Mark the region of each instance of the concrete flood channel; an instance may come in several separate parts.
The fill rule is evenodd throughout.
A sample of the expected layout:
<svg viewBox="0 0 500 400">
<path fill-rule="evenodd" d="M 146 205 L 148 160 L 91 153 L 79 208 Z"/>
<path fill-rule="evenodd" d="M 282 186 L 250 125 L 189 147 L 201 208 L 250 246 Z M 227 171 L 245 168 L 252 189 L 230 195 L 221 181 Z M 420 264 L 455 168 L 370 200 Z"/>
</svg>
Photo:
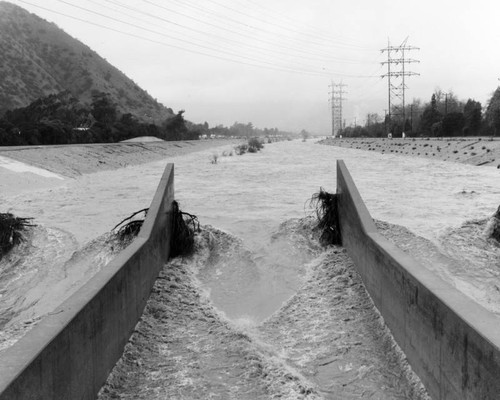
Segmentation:
<svg viewBox="0 0 500 400">
<path fill-rule="evenodd" d="M 293 296 L 268 318 L 257 324 L 247 324 L 240 318 L 233 320 L 214 306 L 204 286 L 203 268 L 216 271 L 232 260 L 251 256 L 227 234 L 211 228 L 201 234 L 199 245 L 202 250 L 196 259 L 176 259 L 167 264 L 156 283 L 145 311 L 122 357 L 99 395 L 99 399 L 129 398 L 140 399 L 199 399 L 268 399 L 275 398 L 298 399 L 357 399 L 361 398 L 384 399 L 426 399 L 425 391 L 411 371 L 375 309 L 346 251 L 338 246 L 325 251 L 310 248 L 308 233 L 311 228 L 311 221 L 289 221 L 283 232 L 296 246 L 311 251 L 311 259 L 304 267 L 304 280 Z"/>
<path fill-rule="evenodd" d="M 307 218 L 286 218 L 267 240 L 270 246 L 263 252 L 228 232 L 205 225 L 197 239 L 195 257 L 171 260 L 160 270 L 158 279 L 131 280 L 131 288 L 114 294 L 145 300 L 138 292 L 147 293 L 155 282 L 143 315 L 138 305 L 136 316 L 127 317 L 122 329 L 109 329 L 109 321 L 103 325 L 103 312 L 127 316 L 124 306 L 99 308 L 92 298 L 87 312 L 75 314 L 75 303 L 85 309 L 85 294 L 106 292 L 113 284 L 95 285 L 103 276 L 92 279 L 93 289 L 84 288 L 46 322 L 39 324 L 53 333 L 39 337 L 38 326 L 19 343 L 18 349 L 36 337 L 35 344 L 20 352 L 24 361 L 10 365 L 8 374 L 0 374 L 1 398 L 30 398 L 28 393 L 43 398 L 94 398 L 119 356 L 118 351 L 106 349 L 111 342 L 119 347 L 127 342 L 128 332 L 134 331 L 121 358 L 99 394 L 99 398 L 243 398 L 377 398 L 381 399 L 426 398 L 427 394 L 408 366 L 406 356 L 422 378 L 433 398 L 494 398 L 499 389 L 493 378 L 498 376 L 498 338 L 492 330 L 497 317 L 460 296 L 448 287 L 436 297 L 434 284 L 422 284 L 422 277 L 407 270 L 408 257 L 403 257 L 364 226 L 368 211 L 359 210 L 360 197 L 343 195 L 353 192 L 351 185 L 341 181 L 339 201 L 343 202 L 341 225 L 347 239 L 344 247 L 320 248 L 311 232 L 312 222 Z M 263 295 L 254 289 L 263 282 L 275 289 L 273 306 L 261 313 L 244 309 L 231 301 L 246 294 L 249 299 Z M 135 274 L 138 264 L 143 274 L 151 275 L 134 254 L 141 251 L 142 243 L 113 264 L 121 272 L 120 263 Z M 277 248 L 289 258 L 264 260 L 262 254 L 274 254 Z M 462 314 L 453 303 L 457 298 L 477 319 Z M 364 280 L 383 316 L 378 315 L 357 271 Z M 293 268 L 296 279 L 283 279 L 285 267 Z M 386 327 L 386 322 L 406 352 L 401 352 Z M 274 270 L 262 276 L 262 262 L 272 264 Z M 123 279 L 122 273 L 112 275 L 104 274 L 109 282 Z M 76 328 L 83 333 L 71 339 L 67 332 Z M 391 282 L 394 290 L 388 290 L 383 281 Z M 157 254 L 158 241 L 151 242 Z M 359 248 L 360 243 L 371 243 L 366 247 Z"/>
<path fill-rule="evenodd" d="M 209 226 L 203 228 L 197 239 L 197 249 L 195 257 L 171 260 L 163 269 L 154 287 L 144 313 L 123 355 L 99 395 L 100 400 L 118 398 L 151 399 L 173 398 L 186 399 L 208 398 L 249 399 L 287 398 L 333 399 L 428 399 L 427 394 L 375 308 L 346 250 L 341 247 L 322 248 L 312 232 L 315 221 L 309 218 L 287 220 L 274 233 L 264 254 L 289 253 L 285 261 L 288 272 L 295 270 L 298 280 L 284 284 L 291 290 L 269 287 L 270 276 L 262 276 L 258 263 L 265 263 L 262 254 L 251 252 L 238 237 Z M 280 263 L 273 260 L 273 270 L 276 274 Z"/>
</svg>

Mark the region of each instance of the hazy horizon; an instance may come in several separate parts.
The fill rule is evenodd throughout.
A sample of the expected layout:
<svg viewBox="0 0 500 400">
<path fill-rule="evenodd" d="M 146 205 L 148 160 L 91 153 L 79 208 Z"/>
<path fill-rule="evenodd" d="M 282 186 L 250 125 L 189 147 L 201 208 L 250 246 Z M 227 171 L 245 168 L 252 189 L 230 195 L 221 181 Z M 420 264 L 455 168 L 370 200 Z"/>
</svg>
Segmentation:
<svg viewBox="0 0 500 400">
<path fill-rule="evenodd" d="M 344 118 L 348 126 L 353 122 L 363 123 L 367 113 L 379 113 L 382 117 L 387 106 L 388 81 L 380 77 L 388 70 L 382 63 L 387 60 L 387 54 L 380 51 L 390 43 L 395 47 L 408 38 L 407 44 L 421 49 L 408 52 L 404 57 L 420 61 L 405 65 L 407 69 L 420 75 L 407 78 L 406 103 L 417 97 L 426 103 L 437 88 L 453 93 L 460 99 L 474 98 L 484 106 L 499 83 L 500 54 L 494 50 L 500 36 L 494 29 L 500 5 L 495 2 L 483 0 L 464 6 L 448 0 L 439 2 L 423 1 L 411 8 L 387 1 L 334 2 L 325 0 L 298 1 L 230 0 L 173 0 L 162 2 L 156 0 L 98 1 L 54 0 L 12 0 L 18 5 L 57 25 L 96 51 L 166 106 L 178 110 L 184 109 L 186 118 L 196 123 L 208 122 L 212 126 L 222 124 L 229 126 L 236 122 L 252 122 L 256 127 L 298 131 L 304 129 L 317 134 L 331 134 L 331 112 L 328 100 L 331 81 L 345 84 Z"/>
</svg>

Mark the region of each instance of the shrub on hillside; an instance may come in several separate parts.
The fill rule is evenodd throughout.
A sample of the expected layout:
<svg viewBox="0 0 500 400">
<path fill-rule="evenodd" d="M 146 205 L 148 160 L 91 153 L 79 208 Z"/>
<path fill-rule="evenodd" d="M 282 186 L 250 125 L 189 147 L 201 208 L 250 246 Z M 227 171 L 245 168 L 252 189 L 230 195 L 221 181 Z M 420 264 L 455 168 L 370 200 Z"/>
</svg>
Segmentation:
<svg viewBox="0 0 500 400">
<path fill-rule="evenodd" d="M 246 153 L 248 149 L 248 145 L 246 144 L 243 144 L 236 146 L 234 149 L 236 155 L 242 155 Z"/>
<path fill-rule="evenodd" d="M 248 144 L 248 152 L 254 153 L 260 150 L 264 147 L 263 145 L 258 138 L 254 137 L 254 138 L 249 139 Z"/>
</svg>

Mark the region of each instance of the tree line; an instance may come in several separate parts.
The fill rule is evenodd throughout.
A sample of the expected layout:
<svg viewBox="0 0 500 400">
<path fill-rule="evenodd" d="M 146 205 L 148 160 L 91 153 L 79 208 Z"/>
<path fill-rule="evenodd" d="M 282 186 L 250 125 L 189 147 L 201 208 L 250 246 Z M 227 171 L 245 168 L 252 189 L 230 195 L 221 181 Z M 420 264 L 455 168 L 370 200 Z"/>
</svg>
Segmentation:
<svg viewBox="0 0 500 400">
<path fill-rule="evenodd" d="M 270 136 L 287 134 L 275 128 L 262 130 L 254 127 L 252 123 L 245 124 L 237 123 L 228 128 L 221 125 L 210 128 L 208 123 L 200 124 L 194 124 L 184 119 L 184 109 L 158 124 L 142 122 L 135 116 L 130 113 L 120 113 L 108 94 L 103 92 L 94 92 L 90 104 L 85 104 L 74 97 L 66 91 L 37 99 L 28 106 L 6 111 L 0 119 L 0 146 L 33 145 L 73 144 L 82 143 L 112 143 L 143 136 L 154 136 L 167 141 L 180 140 L 195 140 L 205 137 L 214 137 L 244 136 L 249 137 L 265 135 Z"/>
<path fill-rule="evenodd" d="M 408 136 L 448 137 L 459 136 L 500 136 L 500 87 L 494 91 L 485 108 L 477 101 L 470 98 L 466 101 L 460 101 L 453 92 L 446 93 L 438 89 L 432 95 L 429 102 L 424 103 L 419 99 L 414 99 L 412 103 L 405 106 L 404 113 L 401 108 L 394 107 L 391 111 L 391 116 L 387 115 L 384 118 L 375 113 L 368 113 L 364 126 L 352 126 L 343 128 L 339 134 L 348 137 L 383 137 L 390 133 L 395 137 L 401 137 L 403 132 Z"/>
</svg>

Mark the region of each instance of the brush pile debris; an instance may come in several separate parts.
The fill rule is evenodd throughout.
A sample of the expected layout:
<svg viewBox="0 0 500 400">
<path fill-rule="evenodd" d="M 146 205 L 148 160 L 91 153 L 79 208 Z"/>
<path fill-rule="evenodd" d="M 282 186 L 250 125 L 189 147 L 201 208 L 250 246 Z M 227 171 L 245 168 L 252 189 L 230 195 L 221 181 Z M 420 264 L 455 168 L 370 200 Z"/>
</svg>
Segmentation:
<svg viewBox="0 0 500 400">
<path fill-rule="evenodd" d="M 112 230 L 113 232 L 114 230 L 121 241 L 137 236 L 140 230 L 148 212 L 149 208 L 145 208 L 134 213 L 117 224 Z M 137 218 L 137 216 L 143 212 L 143 218 Z"/>
<path fill-rule="evenodd" d="M 184 212 L 179 209 L 179 203 L 173 200 L 172 207 L 172 234 L 170 242 L 170 257 L 185 256 L 191 254 L 194 248 L 194 242 L 195 232 L 200 232 L 200 227 L 197 216 Z M 121 241 L 130 240 L 137 236 L 143 224 L 149 209 L 145 208 L 134 213 L 117 224 L 112 230 Z M 137 218 L 140 213 L 143 213 L 143 218 Z"/>
<path fill-rule="evenodd" d="M 31 222 L 33 218 L 19 218 L 10 213 L 0 213 L 0 259 L 6 254 L 15 246 L 24 240 L 23 232 L 29 227 L 35 226 Z"/>
<path fill-rule="evenodd" d="M 322 187 L 318 193 L 313 194 L 310 200 L 310 204 L 315 210 L 318 222 L 315 228 L 321 232 L 320 239 L 321 244 L 325 246 L 330 244 L 337 245 L 341 245 L 341 238 L 339 221 L 338 216 L 337 195 L 326 192 Z"/>
<path fill-rule="evenodd" d="M 184 212 L 179 209 L 179 204 L 177 201 L 173 201 L 172 212 L 172 233 L 171 240 L 170 257 L 183 256 L 191 254 L 194 248 L 194 242 L 195 232 L 200 232 L 200 225 L 197 216 Z"/>
</svg>

